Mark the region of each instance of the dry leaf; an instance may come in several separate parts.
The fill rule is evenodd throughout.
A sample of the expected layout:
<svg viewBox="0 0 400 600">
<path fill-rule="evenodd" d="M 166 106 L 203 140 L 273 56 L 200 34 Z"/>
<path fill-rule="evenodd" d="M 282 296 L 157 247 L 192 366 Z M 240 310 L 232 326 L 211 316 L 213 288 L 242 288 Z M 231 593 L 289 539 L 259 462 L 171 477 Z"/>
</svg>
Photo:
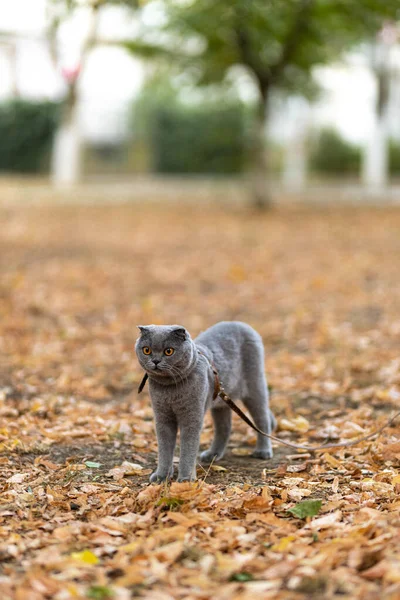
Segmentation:
<svg viewBox="0 0 400 600">
<path fill-rule="evenodd" d="M 298 416 L 291 419 L 284 418 L 279 420 L 279 430 L 285 430 L 299 432 L 303 433 L 308 431 L 310 428 L 310 424 L 303 416 Z"/>
</svg>

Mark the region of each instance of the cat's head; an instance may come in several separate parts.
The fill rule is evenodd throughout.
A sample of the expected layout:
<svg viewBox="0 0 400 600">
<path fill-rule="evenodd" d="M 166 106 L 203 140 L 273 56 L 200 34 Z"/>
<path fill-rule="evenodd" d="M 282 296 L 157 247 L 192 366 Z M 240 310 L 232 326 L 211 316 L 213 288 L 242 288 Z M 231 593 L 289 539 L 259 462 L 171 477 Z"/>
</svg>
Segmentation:
<svg viewBox="0 0 400 600">
<path fill-rule="evenodd" d="M 151 325 L 147 326 L 138 326 L 140 334 L 135 347 L 138 359 L 143 369 L 150 374 L 161 376 L 178 377 L 186 371 L 190 365 L 193 359 L 193 343 L 188 332 L 184 327 L 177 325 L 160 326 L 156 325 Z"/>
</svg>

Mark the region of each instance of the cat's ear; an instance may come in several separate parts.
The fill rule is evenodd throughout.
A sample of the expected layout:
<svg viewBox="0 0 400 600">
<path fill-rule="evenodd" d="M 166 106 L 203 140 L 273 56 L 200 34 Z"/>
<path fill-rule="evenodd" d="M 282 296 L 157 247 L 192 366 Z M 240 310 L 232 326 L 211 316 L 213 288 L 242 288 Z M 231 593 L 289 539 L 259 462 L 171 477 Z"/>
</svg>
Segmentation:
<svg viewBox="0 0 400 600">
<path fill-rule="evenodd" d="M 189 337 L 189 335 L 185 328 L 180 326 L 176 326 L 172 328 L 172 333 L 181 340 L 184 341 Z"/>
<path fill-rule="evenodd" d="M 137 327 L 140 331 L 142 335 L 144 333 L 146 332 L 148 328 L 146 326 L 142 326 L 138 325 Z"/>
</svg>

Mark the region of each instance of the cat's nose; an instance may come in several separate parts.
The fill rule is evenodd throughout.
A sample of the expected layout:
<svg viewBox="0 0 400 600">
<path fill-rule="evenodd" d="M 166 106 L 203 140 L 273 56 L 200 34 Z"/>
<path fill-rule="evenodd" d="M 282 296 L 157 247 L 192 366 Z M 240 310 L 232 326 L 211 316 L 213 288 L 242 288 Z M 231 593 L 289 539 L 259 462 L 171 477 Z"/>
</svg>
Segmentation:
<svg viewBox="0 0 400 600">
<path fill-rule="evenodd" d="M 161 361 L 161 359 L 153 359 L 153 363 L 156 367 Z"/>
</svg>

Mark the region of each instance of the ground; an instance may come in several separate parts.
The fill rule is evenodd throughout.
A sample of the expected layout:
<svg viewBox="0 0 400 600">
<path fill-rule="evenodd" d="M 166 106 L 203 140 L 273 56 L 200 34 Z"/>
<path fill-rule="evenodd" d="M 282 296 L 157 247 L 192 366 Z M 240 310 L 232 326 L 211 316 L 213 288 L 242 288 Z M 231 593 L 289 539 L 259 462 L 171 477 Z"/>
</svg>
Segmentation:
<svg viewBox="0 0 400 600">
<path fill-rule="evenodd" d="M 155 465 L 157 447 L 148 394 L 136 395 L 142 374 L 133 353 L 138 324 L 177 323 L 186 326 L 193 335 L 219 320 L 245 320 L 263 336 L 272 407 L 278 418 L 280 438 L 310 444 L 351 439 L 375 430 L 400 406 L 400 277 L 400 208 L 283 207 L 261 215 L 242 207 L 145 204 L 82 207 L 76 206 L 3 206 L 0 210 L 0 486 L 0 583 L 3 600 L 67 600 L 76 598 L 169 600 L 174 599 L 250 600 L 256 596 L 283 600 L 316 598 L 400 599 L 400 553 L 398 542 L 400 497 L 400 421 L 386 428 L 378 438 L 346 449 L 301 453 L 276 444 L 272 461 L 258 461 L 249 457 L 256 440 L 253 432 L 234 415 L 234 431 L 227 457 L 209 469 L 198 468 L 198 482 L 148 486 L 148 478 Z M 304 500 L 322 500 L 311 505 L 313 515 L 298 517 L 288 511 Z M 207 417 L 201 445 L 206 448 L 213 431 Z"/>
</svg>

